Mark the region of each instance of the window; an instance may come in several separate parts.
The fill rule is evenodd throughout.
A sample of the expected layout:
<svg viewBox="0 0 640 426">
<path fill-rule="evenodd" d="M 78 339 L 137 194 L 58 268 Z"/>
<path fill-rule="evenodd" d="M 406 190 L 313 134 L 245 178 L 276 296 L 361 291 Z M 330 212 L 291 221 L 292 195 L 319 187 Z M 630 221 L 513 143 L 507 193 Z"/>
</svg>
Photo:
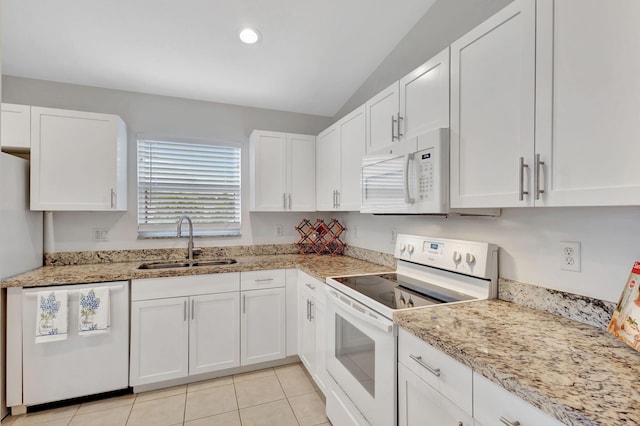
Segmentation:
<svg viewBox="0 0 640 426">
<path fill-rule="evenodd" d="M 192 143 L 176 142 L 144 139 L 138 141 L 138 233 L 140 237 L 175 236 L 177 222 L 182 215 L 189 215 L 194 223 L 194 235 L 240 235 L 241 202 L 240 189 L 241 176 L 240 172 L 241 152 L 240 147 Z"/>
</svg>

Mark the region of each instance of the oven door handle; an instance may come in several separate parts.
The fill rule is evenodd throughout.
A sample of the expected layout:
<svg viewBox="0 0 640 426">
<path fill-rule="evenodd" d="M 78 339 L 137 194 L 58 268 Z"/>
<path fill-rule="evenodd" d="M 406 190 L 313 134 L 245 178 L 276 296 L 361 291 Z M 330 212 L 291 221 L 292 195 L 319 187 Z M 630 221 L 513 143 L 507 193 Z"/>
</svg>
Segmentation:
<svg viewBox="0 0 640 426">
<path fill-rule="evenodd" d="M 409 183 L 409 171 L 410 163 L 414 158 L 414 153 L 405 155 L 404 174 L 404 186 L 403 190 L 405 203 L 410 205 L 415 203 L 415 198 L 411 197 Z"/>
<path fill-rule="evenodd" d="M 355 302 L 347 301 L 339 296 L 338 292 L 329 288 L 328 290 L 329 295 L 336 300 L 335 307 L 348 315 L 355 317 L 379 329 L 386 333 L 390 333 L 392 331 L 393 323 L 383 318 L 376 319 L 357 309 L 352 305 L 359 302 Z"/>
</svg>

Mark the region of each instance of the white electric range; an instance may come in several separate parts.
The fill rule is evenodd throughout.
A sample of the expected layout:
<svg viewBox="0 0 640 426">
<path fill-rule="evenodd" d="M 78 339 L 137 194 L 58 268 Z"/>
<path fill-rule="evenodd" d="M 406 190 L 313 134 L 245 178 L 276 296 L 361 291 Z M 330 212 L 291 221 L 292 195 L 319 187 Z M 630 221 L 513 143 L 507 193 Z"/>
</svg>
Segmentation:
<svg viewBox="0 0 640 426">
<path fill-rule="evenodd" d="M 396 273 L 359 275 L 327 278 L 327 369 L 330 379 L 327 395 L 327 415 L 334 425 L 376 425 L 387 426 L 397 424 L 396 404 L 397 370 L 397 328 L 393 323 L 393 312 L 403 309 L 412 309 L 448 303 L 461 303 L 497 297 L 498 247 L 487 243 L 399 234 L 394 254 L 397 259 Z"/>
</svg>

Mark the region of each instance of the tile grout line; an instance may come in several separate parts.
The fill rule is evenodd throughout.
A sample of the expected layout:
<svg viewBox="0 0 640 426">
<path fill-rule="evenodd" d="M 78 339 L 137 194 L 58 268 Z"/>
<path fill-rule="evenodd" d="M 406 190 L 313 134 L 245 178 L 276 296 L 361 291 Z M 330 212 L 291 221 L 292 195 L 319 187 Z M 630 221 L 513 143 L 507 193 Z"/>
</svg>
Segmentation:
<svg viewBox="0 0 640 426">
<path fill-rule="evenodd" d="M 288 405 L 291 410 L 298 425 L 302 425 L 300 420 L 297 416 L 285 391 L 281 381 L 280 382 L 280 378 L 276 372 L 276 377 L 280 386 L 282 390 Z"/>
</svg>

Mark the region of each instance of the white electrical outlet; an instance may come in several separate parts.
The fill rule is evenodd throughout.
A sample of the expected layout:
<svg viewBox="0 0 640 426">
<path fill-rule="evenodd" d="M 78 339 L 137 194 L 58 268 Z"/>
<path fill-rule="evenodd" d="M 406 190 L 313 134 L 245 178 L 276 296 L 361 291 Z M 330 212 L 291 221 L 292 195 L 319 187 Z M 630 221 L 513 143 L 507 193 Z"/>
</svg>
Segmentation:
<svg viewBox="0 0 640 426">
<path fill-rule="evenodd" d="M 581 270 L 581 246 L 580 242 L 566 241 L 561 241 L 560 246 L 559 253 L 561 261 L 560 269 L 569 271 L 580 272 Z"/>
<path fill-rule="evenodd" d="M 396 228 L 391 228 L 391 243 L 395 244 L 396 242 L 397 236 L 397 232 Z"/>
<path fill-rule="evenodd" d="M 277 236 L 282 236 L 283 234 L 283 225 L 276 225 L 275 230 L 276 237 Z"/>
<path fill-rule="evenodd" d="M 93 231 L 94 236 L 94 240 L 97 242 L 105 242 L 109 241 L 108 233 L 109 229 L 107 228 L 94 228 Z"/>
</svg>

